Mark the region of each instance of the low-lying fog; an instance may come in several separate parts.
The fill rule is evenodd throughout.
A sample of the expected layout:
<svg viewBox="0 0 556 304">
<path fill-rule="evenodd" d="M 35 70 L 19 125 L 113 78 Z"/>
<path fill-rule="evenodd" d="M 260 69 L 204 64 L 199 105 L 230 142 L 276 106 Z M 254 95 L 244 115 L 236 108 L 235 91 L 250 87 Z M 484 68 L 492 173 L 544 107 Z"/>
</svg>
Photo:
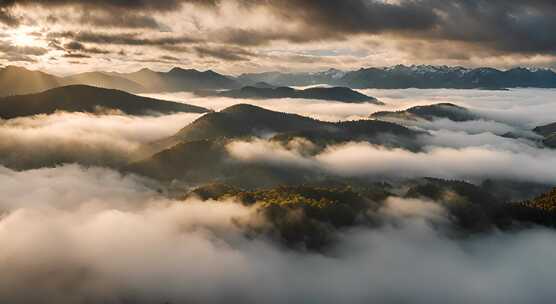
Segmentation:
<svg viewBox="0 0 556 304">
<path fill-rule="evenodd" d="M 446 213 L 439 205 L 419 200 L 389 199 L 380 213 L 386 223 L 382 228 L 372 229 L 363 228 L 343 231 L 338 242 L 327 254 L 310 253 L 287 250 L 264 238 L 246 238 L 236 223 L 243 220 L 264 225 L 254 210 L 231 201 L 222 202 L 176 201 L 165 198 L 151 189 L 149 182 L 133 176 L 124 177 L 111 170 L 68 165 L 63 167 L 20 172 L 0 169 L 0 208 L 4 211 L 0 223 L 0 298 L 9 303 L 64 303 L 181 303 L 185 302 L 212 303 L 303 303 L 308 300 L 320 303 L 409 303 L 549 303 L 555 295 L 553 284 L 556 274 L 552 265 L 556 258 L 556 232 L 547 230 L 534 229 L 518 233 L 496 233 L 463 240 L 450 239 L 439 231 L 447 222 Z"/>
<path fill-rule="evenodd" d="M 19 118 L 0 122 L 0 164 L 17 168 L 35 168 L 44 165 L 53 165 L 62 162 L 76 162 L 89 165 L 106 165 L 113 166 L 125 164 L 134 158 L 135 151 L 142 145 L 172 135 L 184 126 L 198 118 L 199 114 L 184 113 L 154 117 L 137 117 L 122 115 L 97 115 L 82 113 L 58 113 L 50 115 L 41 115 Z"/>
<path fill-rule="evenodd" d="M 314 156 L 308 156 L 302 149 L 286 148 L 280 145 L 261 140 L 252 141 L 236 141 L 228 145 L 228 150 L 232 156 L 242 161 L 270 163 L 283 166 L 310 168 L 342 176 L 352 177 L 362 176 L 390 178 L 407 178 L 430 177 L 463 180 L 479 183 L 488 178 L 524 181 L 532 181 L 542 183 L 553 184 L 556 180 L 556 153 L 550 150 L 533 148 L 527 145 L 509 145 L 499 144 L 495 141 L 489 143 L 479 142 L 479 146 L 470 143 L 468 147 L 451 148 L 447 147 L 429 146 L 422 152 L 413 152 L 402 149 L 389 149 L 367 143 L 352 143 L 330 146 L 320 153 Z M 442 143 L 442 139 L 433 137 L 433 141 Z M 458 136 L 463 140 L 467 140 L 466 136 Z"/>
<path fill-rule="evenodd" d="M 239 103 L 249 103 L 273 110 L 309 116 L 319 119 L 333 121 L 366 118 L 371 114 L 377 111 L 386 111 L 406 109 L 413 106 L 449 102 L 469 108 L 499 121 L 522 126 L 531 127 L 554 122 L 556 115 L 554 104 L 556 100 L 556 89 L 534 89 L 525 88 L 506 91 L 476 90 L 430 89 L 383 90 L 377 89 L 357 90 L 362 93 L 375 97 L 386 104 L 382 106 L 371 104 L 354 104 L 326 101 L 294 99 L 246 100 L 228 98 L 198 97 L 188 92 L 161 94 L 151 94 L 146 96 L 165 99 L 197 105 L 217 110 Z"/>
<path fill-rule="evenodd" d="M 222 202 L 178 201 L 165 197 L 156 182 L 132 175 L 125 176 L 109 167 L 123 165 L 134 158 L 134 151 L 143 144 L 170 136 L 199 116 L 195 113 L 148 117 L 57 113 L 0 122 L 0 265 L 0 299 L 6 303 L 80 303 L 369 303 L 550 303 L 555 297 L 556 231 L 537 228 L 519 232 L 496 232 L 463 240 L 450 238 L 441 232 L 449 224 L 446 211 L 429 201 L 389 198 L 380 213 L 387 225 L 377 229 L 363 228 L 342 231 L 338 242 L 325 254 L 289 250 L 262 237 L 246 237 L 237 224 L 238 220 L 264 226 L 264 220 L 251 208 L 229 201 Z M 491 177 L 556 184 L 556 151 L 539 148 L 533 138 L 519 140 L 498 136 L 510 132 L 528 134 L 533 127 L 556 121 L 556 90 L 518 89 L 507 91 L 456 90 L 411 90 L 365 90 L 361 92 L 379 98 L 386 106 L 306 100 L 244 100 L 224 98 L 200 98 L 187 93 L 149 95 L 220 110 L 236 103 L 249 103 L 274 110 L 300 114 L 331 121 L 366 118 L 375 111 L 404 109 L 411 106 L 447 102 L 464 106 L 488 118 L 482 121 L 459 123 L 442 120 L 412 127 L 430 131 L 432 136 L 422 138 L 425 148 L 420 152 L 385 148 L 357 142 L 330 147 L 314 157 L 260 140 L 231 142 L 227 149 L 240 161 L 278 162 L 283 165 L 313 167 L 343 176 L 421 177 L 428 176 L 478 181 Z M 88 165 L 65 164 L 52 168 L 40 168 L 63 162 Z"/>
<path fill-rule="evenodd" d="M 412 177 L 428 176 L 479 182 L 488 178 L 512 179 L 552 184 L 556 182 L 556 154 L 554 150 L 539 148 L 535 142 L 538 136 L 531 131 L 534 127 L 556 121 L 556 90 L 532 89 L 514 89 L 507 91 L 435 89 L 431 90 L 408 89 L 404 90 L 360 90 L 366 94 L 376 97 L 387 105 L 381 106 L 370 104 L 350 104 L 338 102 L 292 99 L 248 100 L 225 98 L 200 98 L 188 93 L 174 93 L 155 96 L 180 101 L 219 110 L 238 103 L 249 103 L 273 110 L 299 114 L 329 121 L 364 119 L 376 111 L 402 110 L 414 106 L 448 102 L 468 108 L 484 118 L 474 121 L 456 122 L 446 119 L 414 123 L 410 127 L 430 132 L 431 136 L 422 136 L 421 142 L 425 151 L 415 152 L 399 149 L 387 149 L 365 143 L 351 143 L 329 147 L 317 156 L 309 156 L 305 153 L 262 141 L 237 142 L 228 146 L 233 155 L 243 161 L 279 163 L 283 165 L 310 167 L 346 176 Z M 525 137 L 520 139 L 502 137 L 509 132 Z"/>
</svg>

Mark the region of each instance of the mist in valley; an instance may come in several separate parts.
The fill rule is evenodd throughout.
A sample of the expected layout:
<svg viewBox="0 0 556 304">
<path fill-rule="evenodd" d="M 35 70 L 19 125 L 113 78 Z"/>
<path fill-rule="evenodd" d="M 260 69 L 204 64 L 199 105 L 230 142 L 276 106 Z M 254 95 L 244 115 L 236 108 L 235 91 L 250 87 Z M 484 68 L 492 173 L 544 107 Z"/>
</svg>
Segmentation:
<svg viewBox="0 0 556 304">
<path fill-rule="evenodd" d="M 556 293 L 556 87 L 556 1 L 430 0 L 87 0 L 0 0 L 0 304 L 48 304 L 313 303 L 380 304 L 554 303 Z"/>
<path fill-rule="evenodd" d="M 247 303 L 263 301 L 274 303 L 287 301 L 302 302 L 309 298 L 325 303 L 382 301 L 426 303 L 447 301 L 458 303 L 477 301 L 484 303 L 514 303 L 550 301 L 553 295 L 552 283 L 556 274 L 548 265 L 554 260 L 556 234 L 551 230 L 536 228 L 521 232 L 495 232 L 463 239 L 455 239 L 449 233 L 451 226 L 448 213 L 435 202 L 412 199 L 388 198 L 382 208 L 375 212 L 384 224 L 376 228 L 359 227 L 340 231 L 336 243 L 324 253 L 289 250 L 264 236 L 247 237 L 243 225 L 264 226 L 269 224 L 256 211 L 256 206 L 246 207 L 230 199 L 222 201 L 203 201 L 193 198 L 182 201 L 169 199 L 155 191 L 152 182 L 133 176 L 124 176 L 112 170 L 66 165 L 57 168 L 15 172 L 5 168 L 0 169 L 0 188 L 4 194 L 0 202 L 3 213 L 0 223 L 1 263 L 0 297 L 11 303 L 39 302 L 46 298 L 57 303 L 124 302 L 142 303 L 183 302 L 193 301 L 223 303 L 232 300 Z"/>
<path fill-rule="evenodd" d="M 171 136 L 204 114 L 177 114 L 138 117 L 115 113 L 106 115 L 71 113 L 57 113 L 1 121 L 0 126 L 0 212 L 0 265 L 0 298 L 9 303 L 35 303 L 47 298 L 53 303 L 152 303 L 209 302 L 274 303 L 311 301 L 322 303 L 410 302 L 415 303 L 500 303 L 549 302 L 555 295 L 551 284 L 556 278 L 556 271 L 549 266 L 556 260 L 556 233 L 549 228 L 532 225 L 515 231 L 495 229 L 476 234 L 463 234 L 442 200 L 403 197 L 395 189 L 381 201 L 371 203 L 360 212 L 373 219 L 371 224 L 359 224 L 337 229 L 325 226 L 333 235 L 333 241 L 321 250 L 289 246 L 276 237 L 273 218 L 262 212 L 265 202 L 246 204 L 234 196 L 208 200 L 195 196 L 180 197 L 175 194 L 177 183 L 184 192 L 196 188 L 196 184 L 161 181 L 124 170 L 127 165 L 141 158 L 136 153 L 143 147 Z M 233 100 L 225 98 L 199 98 L 188 93 L 166 94 L 157 97 L 201 106 L 218 111 L 237 103 L 247 103 L 282 112 L 295 113 L 327 121 L 366 119 L 376 111 L 405 109 L 412 106 L 448 102 L 467 107 L 483 118 L 470 122 L 456 122 L 444 119 L 408 122 L 408 128 L 421 132 L 416 139 L 420 146 L 417 151 L 387 147 L 362 141 L 353 141 L 317 147 L 312 142 L 298 138 L 286 143 L 270 140 L 272 133 L 259 138 L 239 138 L 226 141 L 224 150 L 232 157 L 226 161 L 242 164 L 264 164 L 294 172 L 302 170 L 334 177 L 392 181 L 428 177 L 465 181 L 478 185 L 488 179 L 538 183 L 550 187 L 556 180 L 556 152 L 540 145 L 531 129 L 547 122 L 556 115 L 552 102 L 556 91 L 544 90 L 531 94 L 530 90 L 518 89 L 507 92 L 431 90 L 368 91 L 387 105 L 353 104 L 307 100 Z M 293 209 L 286 217 L 293 222 L 301 215 Z M 502 136 L 508 132 L 525 135 L 522 139 Z"/>
</svg>

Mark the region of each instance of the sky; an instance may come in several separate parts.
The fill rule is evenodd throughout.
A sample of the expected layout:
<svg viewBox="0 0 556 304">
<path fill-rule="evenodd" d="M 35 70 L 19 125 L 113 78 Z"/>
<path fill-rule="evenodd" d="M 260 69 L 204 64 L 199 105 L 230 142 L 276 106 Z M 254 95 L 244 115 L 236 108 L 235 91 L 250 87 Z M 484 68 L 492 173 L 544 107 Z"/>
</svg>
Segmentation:
<svg viewBox="0 0 556 304">
<path fill-rule="evenodd" d="M 488 66 L 504 69 L 516 66 L 556 68 L 556 2 L 549 0 L 353 0 L 338 1 L 318 0 L 96 0 L 85 1 L 68 0 L 0 0 L 0 65 L 20 65 L 61 75 L 96 70 L 127 72 L 146 67 L 156 70 L 165 70 L 178 66 L 231 74 L 268 71 L 315 71 L 333 68 L 351 70 L 363 67 L 408 64 L 460 65 L 469 67 Z"/>
</svg>

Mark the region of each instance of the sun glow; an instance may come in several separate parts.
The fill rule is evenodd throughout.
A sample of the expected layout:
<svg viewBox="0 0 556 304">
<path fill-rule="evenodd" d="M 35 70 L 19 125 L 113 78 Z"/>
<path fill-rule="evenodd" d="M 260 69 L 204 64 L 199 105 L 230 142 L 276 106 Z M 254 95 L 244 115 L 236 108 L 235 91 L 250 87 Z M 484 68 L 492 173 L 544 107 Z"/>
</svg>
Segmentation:
<svg viewBox="0 0 556 304">
<path fill-rule="evenodd" d="M 19 29 L 14 31 L 13 31 L 10 36 L 12 43 L 17 46 L 37 46 L 38 42 L 34 36 L 32 35 L 32 31 L 28 29 Z"/>
</svg>

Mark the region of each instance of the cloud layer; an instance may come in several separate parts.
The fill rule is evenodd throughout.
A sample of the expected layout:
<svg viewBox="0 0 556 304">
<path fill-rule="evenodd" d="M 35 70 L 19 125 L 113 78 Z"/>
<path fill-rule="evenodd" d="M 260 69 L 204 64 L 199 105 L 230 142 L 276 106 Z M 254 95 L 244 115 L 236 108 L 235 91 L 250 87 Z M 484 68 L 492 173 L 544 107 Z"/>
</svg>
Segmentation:
<svg viewBox="0 0 556 304">
<path fill-rule="evenodd" d="M 268 224 L 254 206 L 246 207 L 233 198 L 223 201 L 177 200 L 170 198 L 163 184 L 137 176 L 122 174 L 112 169 L 65 164 L 58 167 L 16 171 L 0 165 L 0 300 L 9 303 L 207 303 L 304 303 L 310 301 L 321 303 L 446 303 L 543 303 L 553 301 L 556 270 L 550 266 L 556 257 L 556 232 L 535 227 L 518 232 L 490 232 L 466 238 L 453 237 L 450 217 L 438 202 L 390 197 L 376 213 L 383 225 L 339 230 L 337 240 L 329 250 L 319 253 L 288 249 L 264 235 L 246 233 L 245 224 L 261 228 Z M 408 106 L 446 101 L 468 106 L 488 119 L 469 130 L 469 125 L 437 121 L 417 126 L 430 131 L 431 136 L 420 138 L 424 147 L 422 152 L 382 148 L 362 142 L 329 147 L 315 156 L 299 152 L 303 145 L 285 147 L 262 140 L 233 142 L 227 148 L 239 161 L 275 163 L 281 167 L 302 167 L 348 176 L 418 177 L 423 175 L 479 180 L 490 177 L 551 183 L 556 179 L 556 156 L 553 150 L 541 149 L 532 141 L 499 137 L 506 129 L 523 131 L 554 118 L 553 91 L 514 90 L 507 92 L 432 90 L 373 90 L 369 93 L 388 103 L 383 107 L 303 100 L 246 101 L 283 111 L 299 113 L 332 121 L 365 117 L 381 109 L 404 109 Z M 0 158 L 5 166 L 40 167 L 47 161 L 62 156 L 68 161 L 96 165 L 120 165 L 128 162 L 139 145 L 171 135 L 198 116 L 189 114 L 149 117 L 57 113 L 0 122 Z M 192 98 L 187 101 L 217 109 L 247 100 Z M 172 94 L 175 99 L 183 99 L 184 94 Z"/>
<path fill-rule="evenodd" d="M 184 65 L 235 73 L 276 69 L 285 70 L 315 70 L 333 66 L 354 69 L 371 64 L 377 66 L 405 63 L 457 64 L 472 66 L 491 65 L 504 68 L 519 65 L 555 67 L 556 38 L 547 34 L 556 29 L 556 11 L 553 1 L 422 0 L 375 1 L 361 0 L 339 1 L 310 0 L 306 1 L 292 0 L 269 1 L 249 0 L 231 0 L 113 1 L 109 0 L 89 1 L 65 0 L 46 1 L 30 0 L 12 0 L 0 2 L 0 27 L 15 34 L 4 42 L 12 41 L 25 30 L 35 33 L 32 44 L 44 47 L 49 54 L 19 58 L 22 63 L 33 59 L 49 69 L 64 72 L 73 61 L 73 69 L 90 70 L 94 67 L 104 67 L 126 71 L 146 65 L 162 69 L 175 65 Z M 103 52 L 76 61 L 67 57 L 70 50 L 53 47 L 78 42 L 92 49 L 99 49 Z M 7 58 L 15 56 L 15 51 L 2 51 Z M 123 49 L 131 54 L 117 56 Z"/>
<path fill-rule="evenodd" d="M 135 117 L 123 115 L 96 115 L 80 113 L 57 113 L 52 115 L 40 115 L 27 118 L 21 118 L 4 121 L 0 121 L 0 164 L 18 169 L 39 168 L 43 166 L 51 166 L 63 163 L 78 163 L 88 165 L 119 167 L 140 156 L 135 152 L 144 144 L 167 137 L 172 135 L 184 126 L 200 116 L 196 114 L 178 114 L 155 117 Z"/>
<path fill-rule="evenodd" d="M 103 302 L 107 303 L 198 302 L 227 303 L 232 299 L 244 303 L 301 303 L 309 299 L 323 303 L 411 302 L 416 303 L 446 302 L 517 303 L 550 301 L 554 295 L 552 283 L 556 277 L 554 269 L 546 266 L 554 257 L 556 236 L 553 231 L 535 230 L 512 234 L 498 233 L 461 240 L 448 239 L 438 228 L 448 224 L 443 209 L 432 202 L 389 198 L 380 213 L 386 225 L 375 229 L 359 228 L 342 233 L 338 242 L 327 255 L 284 250 L 264 238 L 247 238 L 235 223 L 239 219 L 260 221 L 252 210 L 232 202 L 173 201 L 162 197 L 142 180 L 103 169 L 86 169 L 75 166 L 65 166 L 53 169 L 42 169 L 18 173 L 4 168 L 0 170 L 0 188 L 4 194 L 0 200 L 0 241 L 3 245 L 0 258 L 7 263 L 0 264 L 0 298 L 11 303 L 41 303 L 45 302 L 70 303 Z"/>
<path fill-rule="evenodd" d="M 401 149 L 390 149 L 365 143 L 352 143 L 336 146 L 329 146 L 325 151 L 313 156 L 308 156 L 304 150 L 289 149 L 277 144 L 257 140 L 246 142 L 234 142 L 228 145 L 228 151 L 237 159 L 246 162 L 270 163 L 275 165 L 308 168 L 325 172 L 330 174 L 351 177 L 373 177 L 377 179 L 397 179 L 427 177 L 433 177 L 447 179 L 467 180 L 474 182 L 480 182 L 490 178 L 529 181 L 550 184 L 556 180 L 556 173 L 552 169 L 556 164 L 556 157 L 553 152 L 526 148 L 516 153 L 500 149 L 487 145 L 478 147 L 450 148 L 435 146 L 426 147 L 424 152 L 413 152 Z"/>
</svg>

